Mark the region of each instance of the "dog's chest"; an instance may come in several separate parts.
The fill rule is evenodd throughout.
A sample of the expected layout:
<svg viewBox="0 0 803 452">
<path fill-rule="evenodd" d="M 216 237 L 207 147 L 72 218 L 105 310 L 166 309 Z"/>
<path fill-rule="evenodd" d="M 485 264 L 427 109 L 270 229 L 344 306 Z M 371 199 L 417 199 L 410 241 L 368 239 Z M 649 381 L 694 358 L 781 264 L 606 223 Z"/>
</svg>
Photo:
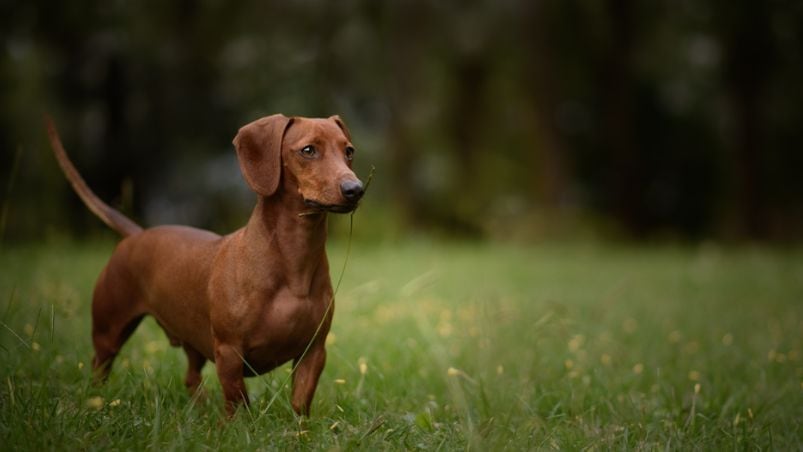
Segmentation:
<svg viewBox="0 0 803 452">
<path fill-rule="evenodd" d="M 306 347 L 314 338 L 316 330 L 320 327 L 319 335 L 326 335 L 328 331 L 323 322 L 329 300 L 321 296 L 296 297 L 288 292 L 283 292 L 262 304 L 246 337 L 244 349 L 247 362 L 259 373 L 266 372 L 279 365 L 301 355 Z"/>
</svg>

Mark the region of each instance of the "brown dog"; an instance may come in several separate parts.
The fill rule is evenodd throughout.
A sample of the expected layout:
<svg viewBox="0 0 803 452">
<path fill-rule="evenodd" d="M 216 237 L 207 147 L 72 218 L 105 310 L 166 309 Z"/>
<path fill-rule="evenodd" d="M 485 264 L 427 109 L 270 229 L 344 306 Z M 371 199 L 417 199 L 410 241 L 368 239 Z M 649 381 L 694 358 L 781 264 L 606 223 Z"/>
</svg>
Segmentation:
<svg viewBox="0 0 803 452">
<path fill-rule="evenodd" d="M 214 362 L 224 392 L 226 411 L 231 415 L 240 402 L 249 403 L 243 377 L 264 373 L 292 359 L 296 365 L 293 377 L 292 405 L 297 414 L 307 414 L 327 355 L 324 345 L 333 314 L 333 295 L 325 247 L 327 229 L 326 212 L 351 212 L 363 195 L 363 185 L 351 170 L 353 152 L 349 132 L 338 116 L 316 119 L 272 115 L 243 126 L 233 140 L 244 178 L 258 196 L 257 204 L 246 226 L 227 236 L 183 226 L 160 226 L 145 230 L 97 198 L 89 189 L 67 157 L 51 120 L 46 119 L 51 144 L 59 163 L 77 193 L 94 213 L 123 237 L 96 282 L 92 306 L 93 368 L 102 380 L 108 375 L 112 361 L 145 315 L 154 315 L 174 346 L 182 346 L 188 358 L 187 387 L 195 391 L 201 382 L 200 372 L 207 359 Z"/>
</svg>

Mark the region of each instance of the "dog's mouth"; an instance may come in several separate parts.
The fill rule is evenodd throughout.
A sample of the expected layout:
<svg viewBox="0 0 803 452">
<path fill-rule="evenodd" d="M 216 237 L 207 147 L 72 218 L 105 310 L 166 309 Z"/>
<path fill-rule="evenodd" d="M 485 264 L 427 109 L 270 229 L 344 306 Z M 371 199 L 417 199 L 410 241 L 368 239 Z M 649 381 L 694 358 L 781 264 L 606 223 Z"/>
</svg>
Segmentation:
<svg viewBox="0 0 803 452">
<path fill-rule="evenodd" d="M 339 213 L 348 213 L 354 210 L 358 206 L 358 202 L 347 204 L 325 204 L 312 200 L 304 199 L 304 205 L 312 210 L 304 213 L 305 214 L 310 214 L 326 212 Z"/>
</svg>

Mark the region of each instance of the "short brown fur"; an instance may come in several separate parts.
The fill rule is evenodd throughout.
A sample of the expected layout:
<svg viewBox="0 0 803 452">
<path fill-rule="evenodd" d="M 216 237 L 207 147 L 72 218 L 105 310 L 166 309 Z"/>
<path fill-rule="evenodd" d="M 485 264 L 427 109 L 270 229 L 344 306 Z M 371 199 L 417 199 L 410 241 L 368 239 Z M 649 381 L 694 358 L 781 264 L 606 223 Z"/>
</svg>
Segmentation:
<svg viewBox="0 0 803 452">
<path fill-rule="evenodd" d="M 185 383 L 192 392 L 199 388 L 201 370 L 207 359 L 214 362 L 223 389 L 226 411 L 231 416 L 240 403 L 249 403 L 243 377 L 266 372 L 292 359 L 297 365 L 293 374 L 292 407 L 297 413 L 307 415 L 326 357 L 325 340 L 332 321 L 333 295 L 325 247 L 327 211 L 346 212 L 355 209 L 364 190 L 352 170 L 350 134 L 339 117 L 316 119 L 272 115 L 243 126 L 233 140 L 245 179 L 259 197 L 246 226 L 226 236 L 185 226 L 162 226 L 144 229 L 101 201 L 88 188 L 67 157 L 52 121 L 46 118 L 51 145 L 64 172 L 80 197 L 94 213 L 123 237 L 97 280 L 92 301 L 92 338 L 95 351 L 93 366 L 99 379 L 106 379 L 114 358 L 145 314 L 154 316 L 173 344 L 184 348 L 189 362 Z M 313 146 L 314 155 L 308 155 L 306 147 Z"/>
</svg>

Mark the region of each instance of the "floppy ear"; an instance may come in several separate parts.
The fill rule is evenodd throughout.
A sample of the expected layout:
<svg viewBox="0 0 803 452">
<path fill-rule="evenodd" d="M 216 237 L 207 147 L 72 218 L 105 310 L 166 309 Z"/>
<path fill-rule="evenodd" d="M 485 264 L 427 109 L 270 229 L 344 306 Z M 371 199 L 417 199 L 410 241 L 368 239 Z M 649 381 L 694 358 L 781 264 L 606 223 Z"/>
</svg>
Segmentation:
<svg viewBox="0 0 803 452">
<path fill-rule="evenodd" d="M 349 131 L 342 120 L 339 116 L 340 115 L 334 115 L 327 118 L 334 121 L 343 132 L 348 140 L 351 141 L 351 136 Z"/>
<path fill-rule="evenodd" d="M 233 141 L 236 149 L 241 170 L 246 181 L 253 190 L 258 194 L 266 197 L 271 195 L 278 189 L 281 173 L 281 152 L 284 133 L 292 120 L 281 114 L 276 114 L 259 119 L 240 128 Z"/>
</svg>

